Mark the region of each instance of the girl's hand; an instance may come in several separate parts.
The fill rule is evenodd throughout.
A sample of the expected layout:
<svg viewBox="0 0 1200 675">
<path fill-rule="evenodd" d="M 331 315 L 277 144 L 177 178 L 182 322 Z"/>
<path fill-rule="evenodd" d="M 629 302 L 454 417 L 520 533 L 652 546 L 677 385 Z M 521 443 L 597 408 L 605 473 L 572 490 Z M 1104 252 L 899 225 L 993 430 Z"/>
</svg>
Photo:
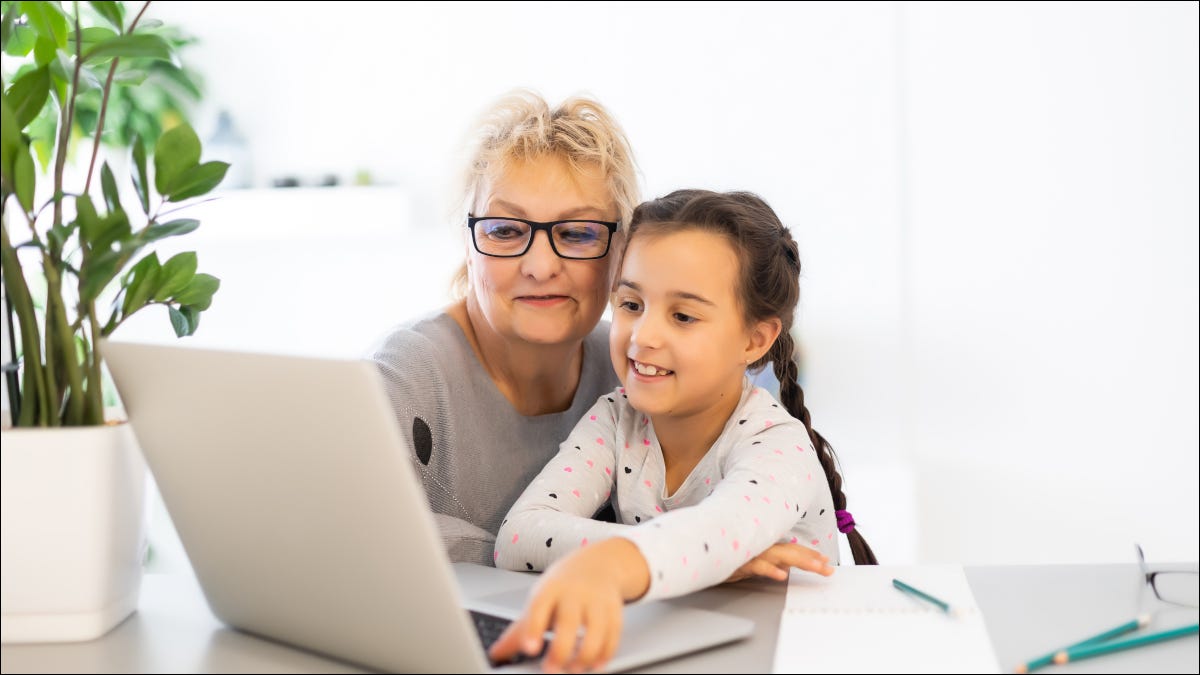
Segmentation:
<svg viewBox="0 0 1200 675">
<path fill-rule="evenodd" d="M 644 558 L 633 543 L 623 538 L 613 538 L 581 548 L 561 559 L 546 570 L 532 591 L 523 616 L 510 625 L 489 650 L 489 657 L 498 662 L 506 661 L 521 653 L 532 656 L 541 652 L 544 632 L 552 629 L 555 635 L 544 657 L 543 668 L 546 672 L 580 672 L 601 668 L 611 659 L 617 648 L 622 628 L 622 612 L 624 603 L 642 596 L 649 587 L 650 574 Z"/>
<path fill-rule="evenodd" d="M 762 553 L 747 562 L 736 570 L 724 583 L 730 583 L 756 576 L 760 576 L 783 581 L 788 579 L 789 568 L 793 567 L 826 576 L 832 575 L 835 569 L 828 564 L 828 557 L 816 550 L 797 544 L 784 543 L 773 545 Z"/>
</svg>

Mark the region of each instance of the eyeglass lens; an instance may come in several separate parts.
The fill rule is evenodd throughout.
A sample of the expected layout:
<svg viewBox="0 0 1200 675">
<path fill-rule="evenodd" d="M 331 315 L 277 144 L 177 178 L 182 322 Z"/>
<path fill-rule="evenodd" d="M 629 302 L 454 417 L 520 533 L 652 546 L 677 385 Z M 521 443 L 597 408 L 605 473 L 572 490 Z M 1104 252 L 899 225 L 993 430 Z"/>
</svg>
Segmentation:
<svg viewBox="0 0 1200 675">
<path fill-rule="evenodd" d="M 1179 572 L 1164 571 L 1151 573 L 1151 582 L 1159 599 L 1170 603 L 1194 607 L 1200 606 L 1200 576 L 1197 572 L 1177 571 Z"/>
<path fill-rule="evenodd" d="M 609 246 L 610 230 L 603 223 L 588 221 L 565 221 L 553 224 L 551 230 L 553 247 L 560 256 L 570 258 L 592 258 L 604 256 Z M 482 253 L 501 256 L 514 256 L 523 254 L 528 248 L 533 228 L 528 224 L 520 221 L 496 218 L 486 218 L 476 222 L 474 226 L 474 237 L 476 245 Z"/>
</svg>

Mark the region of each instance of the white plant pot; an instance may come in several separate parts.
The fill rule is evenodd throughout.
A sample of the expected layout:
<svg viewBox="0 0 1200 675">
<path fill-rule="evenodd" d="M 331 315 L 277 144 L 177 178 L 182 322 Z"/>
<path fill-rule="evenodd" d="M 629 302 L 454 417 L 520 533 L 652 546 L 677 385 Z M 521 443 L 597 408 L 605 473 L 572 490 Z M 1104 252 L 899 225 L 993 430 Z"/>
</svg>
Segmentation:
<svg viewBox="0 0 1200 675">
<path fill-rule="evenodd" d="M 0 556 L 3 562 L 0 571 L 0 643 L 87 641 L 103 635 L 127 617 L 137 607 L 146 543 L 146 468 L 129 423 L 102 426 L 43 429 L 3 429 L 0 453 Z"/>
</svg>

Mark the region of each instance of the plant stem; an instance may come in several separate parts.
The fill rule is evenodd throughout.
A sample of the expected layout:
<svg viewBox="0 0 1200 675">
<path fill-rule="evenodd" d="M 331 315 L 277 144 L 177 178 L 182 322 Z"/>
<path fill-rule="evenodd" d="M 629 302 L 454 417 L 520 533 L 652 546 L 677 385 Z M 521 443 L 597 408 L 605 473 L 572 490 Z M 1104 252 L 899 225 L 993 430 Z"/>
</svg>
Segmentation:
<svg viewBox="0 0 1200 675">
<path fill-rule="evenodd" d="M 87 313 L 91 333 L 90 348 L 91 359 L 88 365 L 90 371 L 88 376 L 87 399 L 85 418 L 85 424 L 94 425 L 104 424 L 103 382 L 101 372 L 102 355 L 101 354 L 99 325 L 96 319 L 96 313 L 95 300 L 88 302 Z"/>
<path fill-rule="evenodd" d="M 93 148 L 83 193 L 88 193 L 100 147 L 102 133 L 105 122 L 108 103 L 116 70 L 118 66 L 119 56 L 112 60 L 103 90 L 102 98 L 97 125 L 94 137 Z M 132 35 L 138 22 L 150 4 L 149 0 L 143 6 L 141 10 L 130 25 L 128 33 Z M 76 14 L 76 22 L 78 30 L 78 18 Z"/>
<path fill-rule="evenodd" d="M 79 361 L 73 333 L 66 315 L 66 310 L 63 294 L 63 280 L 56 261 L 49 256 L 43 255 L 43 266 L 48 286 L 46 316 L 46 356 L 48 371 L 52 363 L 56 368 L 61 365 L 61 382 L 53 380 L 52 400 L 58 408 L 65 398 L 66 407 L 62 414 L 62 424 L 76 427 L 84 422 L 84 380 Z M 52 361 L 51 355 L 56 353 L 57 357 Z"/>
<path fill-rule="evenodd" d="M 14 426 L 47 426 L 46 413 L 43 396 L 47 389 L 44 369 L 41 361 L 40 350 L 41 342 L 32 299 L 15 250 L 11 243 L 6 223 L 0 222 L 0 257 L 2 261 L 3 275 L 8 297 L 17 315 L 21 331 L 23 376 L 22 393 L 22 405 L 18 415 L 13 421 Z"/>
<path fill-rule="evenodd" d="M 18 418 L 21 407 L 21 390 L 18 376 L 19 362 L 16 349 L 17 340 L 13 328 L 15 322 L 13 305 L 6 292 L 4 296 L 8 331 L 8 338 L 10 346 L 10 362 L 5 364 L 4 377 L 9 398 L 10 412 L 10 423 Z"/>
<path fill-rule="evenodd" d="M 95 302 L 91 299 L 82 310 L 88 321 L 91 339 L 85 357 L 88 383 L 85 391 L 79 390 L 79 399 L 84 402 L 83 413 L 84 423 L 94 425 L 104 424 L 103 387 L 101 371 L 102 358 L 99 342 L 101 335 L 101 330 L 97 320 Z M 88 194 L 100 146 L 113 81 L 120 57 L 113 59 L 104 86 L 89 168 L 83 192 Z M 148 0 L 131 23 L 126 33 L 133 34 L 138 23 L 150 5 Z M 89 252 L 88 247 L 82 247 L 85 258 Z M 76 11 L 76 21 L 78 30 L 78 15 Z"/>
<path fill-rule="evenodd" d="M 56 227 L 62 223 L 62 212 L 63 192 L 62 185 L 70 132 L 72 125 L 78 88 L 79 76 L 82 66 L 82 44 L 81 29 L 78 17 L 78 7 L 76 2 L 75 11 L 76 45 L 76 56 L 68 102 L 63 112 L 64 119 L 59 130 L 54 171 L 54 212 L 52 225 Z"/>
</svg>

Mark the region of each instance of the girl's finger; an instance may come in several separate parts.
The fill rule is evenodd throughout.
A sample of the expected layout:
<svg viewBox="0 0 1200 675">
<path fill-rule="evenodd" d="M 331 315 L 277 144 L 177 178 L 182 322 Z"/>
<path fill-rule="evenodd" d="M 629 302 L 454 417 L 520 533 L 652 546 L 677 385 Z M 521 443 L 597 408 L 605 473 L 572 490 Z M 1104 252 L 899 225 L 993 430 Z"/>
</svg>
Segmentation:
<svg viewBox="0 0 1200 675">
<path fill-rule="evenodd" d="M 584 634 L 580 641 L 577 653 L 572 661 L 567 664 L 570 672 L 580 672 L 592 669 L 600 658 L 601 652 L 607 641 L 608 634 L 611 629 L 612 619 L 610 615 L 611 609 L 607 603 L 601 604 L 597 601 L 588 603 L 584 616 Z"/>
<path fill-rule="evenodd" d="M 562 672 L 566 665 L 571 662 L 576 646 L 581 620 L 581 608 L 577 603 L 567 599 L 561 599 L 554 610 L 554 636 L 543 663 L 544 669 L 548 672 Z"/>
<path fill-rule="evenodd" d="M 604 644 L 596 666 L 596 670 L 603 670 L 611 660 L 618 648 L 623 628 L 623 603 L 618 601 L 614 607 L 615 611 L 611 616 L 611 624 Z"/>
</svg>

